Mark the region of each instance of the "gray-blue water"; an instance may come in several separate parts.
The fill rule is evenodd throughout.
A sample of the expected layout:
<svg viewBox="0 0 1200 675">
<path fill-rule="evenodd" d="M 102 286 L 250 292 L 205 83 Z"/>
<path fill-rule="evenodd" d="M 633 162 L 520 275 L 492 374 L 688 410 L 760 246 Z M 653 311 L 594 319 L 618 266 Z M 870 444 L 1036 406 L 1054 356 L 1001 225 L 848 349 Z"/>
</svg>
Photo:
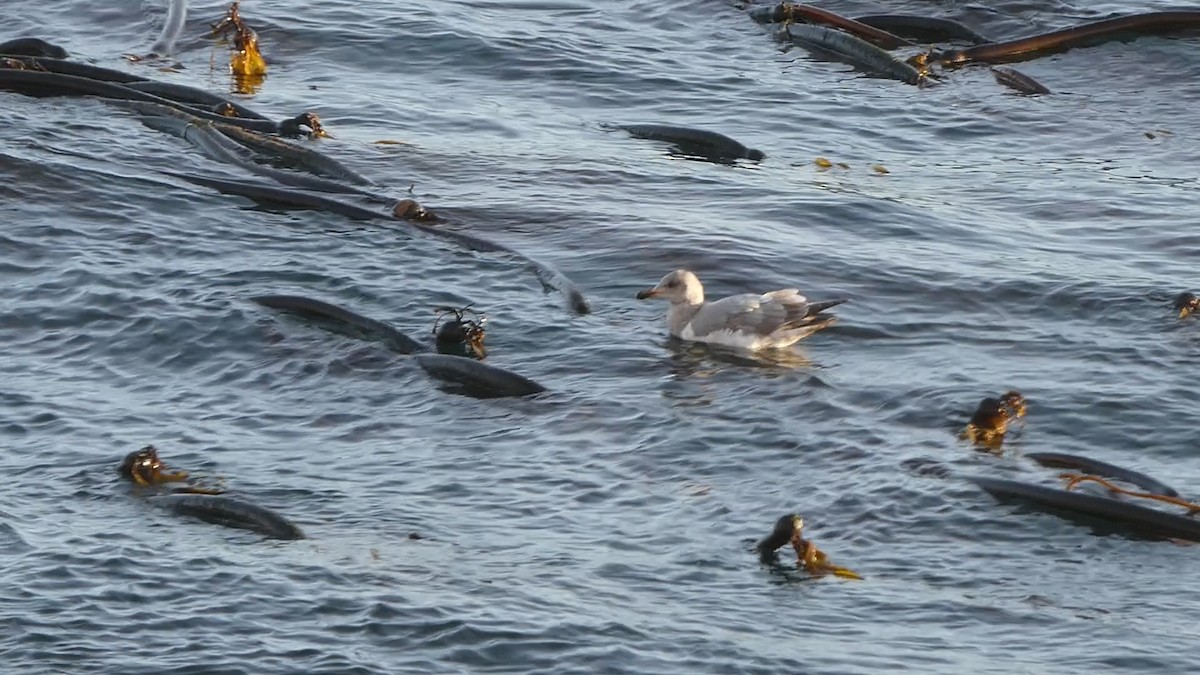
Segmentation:
<svg viewBox="0 0 1200 675">
<path fill-rule="evenodd" d="M 881 673 L 1009 673 L 1190 672 L 1200 656 L 1195 548 L 1094 533 L 1064 520 L 999 504 L 956 477 L 974 472 L 1055 484 L 1054 473 L 1020 457 L 1023 451 L 1074 452 L 1142 470 L 1197 496 L 1197 325 L 1174 318 L 1168 296 L 1200 286 L 1195 106 L 1200 99 L 1200 37 L 1146 38 L 1016 64 L 1056 93 L 1024 98 L 998 85 L 985 67 L 950 72 L 941 86 L 918 89 L 785 48 L 741 9 L 724 2 L 439 2 L 246 0 L 241 13 L 258 32 L 271 70 L 260 92 L 242 101 L 276 119 L 313 109 L 334 136 L 318 146 L 384 185 L 453 216 L 453 224 L 555 264 L 582 286 L 596 312 L 578 318 L 515 262 L 317 211 L 274 211 L 160 174 L 162 170 L 249 177 L 94 100 L 0 94 L 0 473 L 0 662 L 5 673 Z M 529 399 L 478 400 L 445 392 L 403 356 L 250 303 L 261 293 L 310 294 L 427 336 L 435 305 L 472 302 L 489 316 L 489 361 L 543 382 L 552 392 Z M 632 297 L 679 265 L 696 270 L 711 296 L 797 286 L 815 298 L 847 296 L 839 324 L 799 344 L 792 357 L 754 363 L 667 342 L 662 304 Z M 4 2 L 4 38 L 33 34 L 63 45 L 77 58 L 225 93 L 228 49 L 203 35 L 225 5 L 192 2 L 172 73 L 121 59 L 148 50 L 166 16 L 165 2 Z M 160 512 L 132 496 L 113 471 L 121 456 L 151 442 L 171 465 L 225 478 L 228 489 L 296 520 L 311 539 L 285 543 Z M 915 1 L 881 5 L 840 0 L 823 6 L 846 15 L 903 11 L 953 17 L 998 40 L 1164 4 Z M 768 153 L 762 164 L 721 165 L 671 156 L 668 146 L 601 129 L 606 122 L 668 122 L 718 130 Z M 866 580 L 815 579 L 758 563 L 751 546 L 786 511 L 804 513 L 812 540 Z M 976 453 L 954 437 L 977 402 L 1015 387 L 1031 400 L 1026 428 L 1001 457 Z M 817 156 L 850 165 L 822 171 Z"/>
</svg>

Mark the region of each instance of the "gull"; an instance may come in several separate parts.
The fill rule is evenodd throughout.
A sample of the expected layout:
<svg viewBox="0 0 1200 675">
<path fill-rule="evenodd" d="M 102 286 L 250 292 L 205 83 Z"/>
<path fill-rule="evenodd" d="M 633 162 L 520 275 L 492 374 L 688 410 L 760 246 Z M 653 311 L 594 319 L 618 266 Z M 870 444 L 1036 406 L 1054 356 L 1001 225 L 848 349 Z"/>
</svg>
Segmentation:
<svg viewBox="0 0 1200 675">
<path fill-rule="evenodd" d="M 637 293 L 637 300 L 657 297 L 669 300 L 667 322 L 671 335 L 685 340 L 709 343 L 750 350 L 784 348 L 836 322 L 836 317 L 821 312 L 846 301 L 842 299 L 811 303 L 796 289 L 781 289 L 762 294 L 741 294 L 706 303 L 701 282 L 693 272 L 685 269 L 677 269 L 664 276 L 656 286 Z"/>
</svg>

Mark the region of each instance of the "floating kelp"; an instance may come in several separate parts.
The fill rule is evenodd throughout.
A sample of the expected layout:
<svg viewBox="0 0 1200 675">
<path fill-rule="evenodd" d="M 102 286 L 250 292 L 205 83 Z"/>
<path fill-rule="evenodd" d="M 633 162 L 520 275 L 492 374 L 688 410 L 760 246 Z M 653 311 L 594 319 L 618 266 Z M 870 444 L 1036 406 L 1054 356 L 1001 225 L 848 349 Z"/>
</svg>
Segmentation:
<svg viewBox="0 0 1200 675">
<path fill-rule="evenodd" d="M 388 214 L 347 203 L 319 194 L 286 189 L 279 186 L 252 182 L 164 171 L 168 175 L 227 194 L 245 197 L 261 204 L 289 209 L 303 209 L 320 210 L 340 215 L 357 220 L 372 220 L 389 218 Z"/>
<path fill-rule="evenodd" d="M 815 544 L 801 536 L 804 524 L 803 518 L 796 514 L 786 514 L 778 519 L 771 533 L 757 544 L 756 548 L 763 563 L 770 563 L 775 559 L 775 550 L 790 542 L 797 555 L 797 566 L 815 577 L 830 574 L 844 578 L 862 580 L 861 576 L 851 570 L 830 563 L 827 555 L 819 550 Z"/>
<path fill-rule="evenodd" d="M 900 14 L 855 16 L 856 21 L 888 32 L 895 35 L 925 42 L 965 41 L 975 44 L 984 44 L 994 42 L 959 22 L 945 18 Z"/>
<path fill-rule="evenodd" d="M 466 249 L 479 252 L 495 252 L 510 256 L 527 265 L 545 289 L 562 293 L 572 311 L 581 315 L 591 313 L 590 304 L 579 288 L 559 270 L 550 264 L 531 258 L 509 247 L 468 233 L 445 229 L 434 224 L 439 218 L 413 200 L 405 199 L 396 202 L 390 213 L 368 209 L 321 195 L 264 184 L 164 171 L 168 175 L 229 194 L 242 196 L 260 203 L 292 208 L 325 210 L 359 220 L 405 220 L 407 225 L 424 234 L 457 244 Z M 345 192 L 357 192 L 348 186 L 342 186 Z M 201 135 L 193 134 L 193 138 L 200 139 Z M 180 125 L 163 125 L 167 127 L 177 127 Z"/>
<path fill-rule="evenodd" d="M 254 302 L 270 308 L 279 309 L 318 319 L 325 325 L 350 336 L 381 342 L 401 354 L 411 355 L 425 372 L 436 379 L 455 385 L 458 392 L 478 398 L 524 396 L 545 391 L 543 386 L 515 373 L 476 361 L 485 357 L 483 324 L 487 319 L 478 314 L 476 319 L 465 318 L 470 308 L 436 308 L 437 315 L 453 314 L 455 318 L 444 323 L 436 320 L 433 331 L 438 354 L 429 353 L 429 349 L 388 324 L 326 302 L 301 296 L 287 295 L 266 295 L 252 298 Z"/>
<path fill-rule="evenodd" d="M 965 440 L 994 452 L 999 452 L 1010 424 L 1013 420 L 1023 419 L 1027 411 L 1027 402 L 1019 392 L 1010 391 L 997 398 L 983 398 L 961 435 Z"/>
<path fill-rule="evenodd" d="M 842 58 L 852 65 L 875 74 L 892 78 L 910 84 L 919 85 L 925 82 L 925 75 L 912 65 L 896 58 L 886 51 L 861 39 L 835 29 L 822 26 L 803 24 L 785 24 L 779 31 L 780 38 L 803 47 L 815 47 Z"/>
<path fill-rule="evenodd" d="M 198 119 L 211 126 L 227 127 L 231 126 L 264 134 L 277 134 L 281 136 L 294 137 L 306 136 L 315 137 L 326 135 L 320 120 L 314 113 L 308 112 L 277 122 L 261 119 L 247 119 L 198 109 L 179 102 L 130 89 L 126 87 L 121 88 L 126 91 L 133 91 L 136 95 L 125 98 L 100 98 L 107 103 L 151 115 L 173 117 L 190 123 Z"/>
<path fill-rule="evenodd" d="M 337 179 L 346 180 L 359 185 L 375 186 L 375 182 L 331 157 L 305 146 L 276 137 L 235 127 L 218 124 L 216 128 L 222 133 L 241 144 L 278 159 L 302 166 L 312 171 Z"/>
<path fill-rule="evenodd" d="M 398 201 L 393 205 L 392 212 L 393 217 L 398 219 L 422 223 L 437 223 L 442 222 L 441 217 L 431 210 L 425 207 L 415 200 L 406 198 Z M 488 249 L 491 250 L 500 250 L 498 249 Z"/>
<path fill-rule="evenodd" d="M 292 295 L 264 295 L 251 298 L 256 303 L 270 308 L 292 312 L 303 316 L 316 318 L 327 324 L 332 324 L 338 332 L 358 338 L 379 342 L 392 350 L 407 355 L 429 349 L 387 323 L 367 317 L 351 310 L 316 299 Z"/>
<path fill-rule="evenodd" d="M 125 84 L 136 82 L 147 82 L 147 78 L 122 71 L 71 61 L 54 58 L 33 56 L 15 56 L 11 58 L 23 64 L 25 70 L 31 70 L 68 75 L 95 80 Z"/>
<path fill-rule="evenodd" d="M 338 182 L 305 174 L 277 169 L 258 163 L 243 155 L 245 148 L 217 131 L 212 124 L 200 119 L 189 120 L 175 116 L 150 115 L 138 118 L 142 123 L 152 128 L 177 135 L 193 144 L 214 159 L 244 168 L 250 172 L 272 178 L 282 183 L 320 192 L 358 195 L 377 202 L 391 202 L 391 198 Z"/>
<path fill-rule="evenodd" d="M 88 96 L 158 103 L 170 106 L 182 106 L 182 105 L 154 95 L 136 91 L 123 86 L 115 82 L 52 72 L 40 69 L 32 69 L 23 61 L 12 59 L 27 66 L 23 68 L 0 67 L 0 88 L 33 96 Z"/>
<path fill-rule="evenodd" d="M 117 469 L 118 475 L 141 487 L 155 487 L 176 482 L 188 481 L 189 475 L 186 471 L 173 471 L 160 459 L 156 448 L 150 444 L 126 455 Z"/>
<path fill-rule="evenodd" d="M 971 63 L 1003 63 L 1024 61 L 1076 48 L 1094 46 L 1116 40 L 1128 40 L 1147 35 L 1162 35 L 1200 28 L 1200 11 L 1163 11 L 1124 16 L 1093 22 L 1019 39 L 942 52 L 935 52 L 932 57 L 946 65 L 959 65 Z"/>
<path fill-rule="evenodd" d="M 399 353 L 407 355 L 430 350 L 428 346 L 420 343 L 385 322 L 375 320 L 342 307 L 308 297 L 291 295 L 266 295 L 250 298 L 255 302 L 266 307 L 292 312 L 303 316 L 317 319 L 341 333 L 354 337 L 379 342 Z M 437 319 L 431 332 L 438 352 L 481 359 L 487 354 L 484 346 L 486 317 L 471 310 L 469 305 L 463 308 L 437 307 L 435 311 Z M 456 318 L 441 323 L 442 316 L 452 313 Z M 476 318 L 465 318 L 468 312 L 474 314 Z"/>
<path fill-rule="evenodd" d="M 685 153 L 701 157 L 715 159 L 738 159 L 743 158 L 757 161 L 765 158 L 765 154 L 760 150 L 749 148 L 737 141 L 723 134 L 706 130 L 673 125 L 657 124 L 624 124 L 620 125 L 604 125 L 605 129 L 627 131 L 632 137 L 665 142 L 673 144 Z"/>
<path fill-rule="evenodd" d="M 56 59 L 64 59 L 68 57 L 68 53 L 64 48 L 35 37 L 23 37 L 0 42 L 0 56 L 19 56 L 42 57 Z"/>
<path fill-rule="evenodd" d="M 272 538 L 293 540 L 306 538 L 300 528 L 285 518 L 260 506 L 224 495 L 223 489 L 188 483 L 176 487 L 174 483 L 187 483 L 191 480 L 187 471 L 171 471 L 158 456 L 157 449 L 149 445 L 127 455 L 117 469 L 119 475 L 141 489 L 154 491 L 148 500 L 152 504 L 215 524 L 254 531 Z"/>
<path fill-rule="evenodd" d="M 413 356 L 419 365 L 431 376 L 455 386 L 457 392 L 478 398 L 521 397 L 546 391 L 545 387 L 521 375 L 469 358 L 445 354 L 420 353 Z"/>
<path fill-rule="evenodd" d="M 1105 496 L 1098 496 L 1005 479 L 978 476 L 967 478 L 1000 501 L 1022 503 L 1056 515 L 1083 520 L 1090 524 L 1123 530 L 1142 537 L 1176 539 L 1200 542 L 1200 521 L 1183 515 L 1174 514 Z"/>
<path fill-rule="evenodd" d="M 307 537 L 298 526 L 284 517 L 259 505 L 224 495 L 185 493 L 151 496 L 150 503 L 179 514 L 226 527 L 249 530 L 271 538 L 283 540 L 301 540 Z"/>
<path fill-rule="evenodd" d="M 1139 472 L 1082 456 L 1059 453 L 1037 452 L 1024 454 L 1025 457 L 1043 466 L 1050 468 L 1071 469 L 1088 474 L 1092 474 L 1125 481 L 1152 493 L 1176 498 L 1180 494 L 1173 488 L 1149 476 Z"/>
<path fill-rule="evenodd" d="M 773 18 L 775 22 L 786 23 L 796 22 L 830 26 L 885 49 L 895 49 L 900 47 L 915 46 L 912 42 L 880 28 L 852 19 L 818 7 L 804 4 L 783 3 L 776 8 Z"/>
<path fill-rule="evenodd" d="M 0 61 L 0 88 L 33 96 L 95 96 L 106 102 L 152 103 L 172 108 L 207 121 L 217 121 L 267 133 L 276 133 L 287 136 L 297 136 L 302 134 L 319 135 L 324 133 L 319 120 L 314 114 L 306 112 L 296 117 L 276 123 L 269 120 L 230 117 L 192 107 L 183 103 L 126 87 L 116 82 L 25 68 L 4 67 L 4 63 Z"/>
<path fill-rule="evenodd" d="M 1200 505 L 1183 499 L 1177 496 L 1166 495 L 1153 492 L 1143 492 L 1131 490 L 1115 484 L 1106 478 L 1093 475 L 1069 473 L 1060 474 L 1060 478 L 1065 481 L 1065 490 L 1070 491 L 1079 485 L 1085 483 L 1095 483 L 1109 490 L 1111 495 L 1121 495 L 1163 503 L 1184 508 L 1187 516 L 1193 516 L 1200 512 Z"/>
<path fill-rule="evenodd" d="M 991 70 L 997 82 L 1024 94 L 1051 94 L 1050 90 L 1032 78 L 1010 67 L 1002 66 L 993 66 Z"/>
<path fill-rule="evenodd" d="M 532 258 L 504 245 L 458 230 L 448 230 L 434 225 L 421 222 L 413 222 L 413 226 L 422 231 L 442 239 L 452 241 L 468 249 L 480 252 L 498 252 L 510 255 L 526 263 L 534 273 L 546 290 L 561 293 L 566 299 L 571 310 L 582 316 L 591 312 L 590 304 L 577 285 L 551 264 Z M 397 217 L 400 217 L 402 202 L 397 204 Z M 409 213 L 410 209 L 405 209 L 404 213 Z"/>
<path fill-rule="evenodd" d="M 126 83 L 126 87 L 172 100 L 194 107 L 207 110 L 222 116 L 264 120 L 268 118 L 236 102 L 215 94 L 196 88 L 178 84 L 151 80 Z"/>
<path fill-rule="evenodd" d="M 486 356 L 485 340 L 486 332 L 484 328 L 487 318 L 467 305 L 461 308 L 441 307 L 435 309 L 436 318 L 431 332 L 434 336 L 437 349 L 439 353 L 482 359 Z M 443 317 L 453 315 L 453 319 L 442 322 Z M 466 318 L 469 313 L 474 318 Z"/>
<path fill-rule="evenodd" d="M 267 64 L 259 49 L 257 33 L 246 25 L 240 14 L 239 1 L 235 0 L 229 7 L 225 16 L 212 26 L 211 37 L 222 37 L 232 44 L 233 50 L 230 60 L 230 71 L 234 79 L 235 91 L 242 94 L 254 94 L 261 87 L 267 72 Z"/>
<path fill-rule="evenodd" d="M 1173 303 L 1173 307 L 1178 313 L 1178 318 L 1183 319 L 1196 312 L 1200 311 L 1200 299 L 1194 294 L 1190 292 L 1183 292 L 1176 297 Z"/>
</svg>

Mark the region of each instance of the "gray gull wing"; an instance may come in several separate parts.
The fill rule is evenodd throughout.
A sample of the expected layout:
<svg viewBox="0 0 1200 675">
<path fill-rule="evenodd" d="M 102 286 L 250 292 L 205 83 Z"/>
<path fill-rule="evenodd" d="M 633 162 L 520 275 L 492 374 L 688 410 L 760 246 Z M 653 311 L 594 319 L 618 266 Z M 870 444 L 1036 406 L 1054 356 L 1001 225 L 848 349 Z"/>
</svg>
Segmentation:
<svg viewBox="0 0 1200 675">
<path fill-rule="evenodd" d="M 810 305 L 798 289 L 783 289 L 760 295 L 746 294 L 734 295 L 703 305 L 687 325 L 695 339 L 701 339 L 710 334 L 720 331 L 728 331 L 756 337 L 767 337 L 781 330 L 800 327 L 812 322 L 816 317 L 809 313 Z"/>
</svg>

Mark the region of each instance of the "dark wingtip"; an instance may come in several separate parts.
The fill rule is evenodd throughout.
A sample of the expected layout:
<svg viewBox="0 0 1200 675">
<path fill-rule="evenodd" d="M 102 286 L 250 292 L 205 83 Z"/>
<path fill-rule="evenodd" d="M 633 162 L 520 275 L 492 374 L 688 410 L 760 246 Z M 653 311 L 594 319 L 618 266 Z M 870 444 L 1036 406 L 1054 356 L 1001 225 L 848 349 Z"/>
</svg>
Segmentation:
<svg viewBox="0 0 1200 675">
<path fill-rule="evenodd" d="M 810 303 L 806 316 L 811 317 L 815 316 L 829 309 L 842 304 L 848 301 L 847 297 L 836 299 L 812 303 Z"/>
</svg>

